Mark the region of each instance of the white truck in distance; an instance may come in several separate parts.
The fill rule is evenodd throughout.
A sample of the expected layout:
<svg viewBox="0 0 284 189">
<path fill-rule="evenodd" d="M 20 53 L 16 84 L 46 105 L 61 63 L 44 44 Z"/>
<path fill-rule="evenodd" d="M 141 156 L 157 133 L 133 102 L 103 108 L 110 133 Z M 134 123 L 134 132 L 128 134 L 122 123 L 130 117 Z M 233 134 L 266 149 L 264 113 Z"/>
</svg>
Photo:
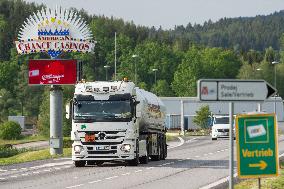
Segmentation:
<svg viewBox="0 0 284 189">
<path fill-rule="evenodd" d="M 219 138 L 228 138 L 229 136 L 229 131 L 230 127 L 229 120 L 229 116 L 215 115 L 213 117 L 213 123 L 211 131 L 212 131 L 211 136 L 212 136 L 212 140 L 217 140 Z"/>
<path fill-rule="evenodd" d="M 77 167 L 81 167 L 86 165 L 99 165 L 105 162 L 110 161 L 122 160 L 134 166 L 140 163 L 148 163 L 149 157 L 153 160 L 164 160 L 167 155 L 165 116 L 165 107 L 159 98 L 154 94 L 138 88 L 134 83 L 125 81 L 116 81 L 108 82 L 102 81 L 78 83 L 75 88 L 74 98 L 71 102 L 67 117 L 72 116 L 72 123 L 71 140 L 73 140 L 72 149 L 72 159 Z"/>
</svg>

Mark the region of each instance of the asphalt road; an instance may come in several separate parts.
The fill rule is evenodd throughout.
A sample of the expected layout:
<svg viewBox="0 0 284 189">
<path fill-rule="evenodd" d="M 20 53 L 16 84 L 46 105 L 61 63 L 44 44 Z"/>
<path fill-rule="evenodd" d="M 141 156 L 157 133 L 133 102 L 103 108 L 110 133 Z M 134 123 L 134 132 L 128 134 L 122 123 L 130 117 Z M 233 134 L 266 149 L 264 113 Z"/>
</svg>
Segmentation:
<svg viewBox="0 0 284 189">
<path fill-rule="evenodd" d="M 126 166 L 122 163 L 111 163 L 105 164 L 99 167 L 95 166 L 90 166 L 81 168 L 77 168 L 72 165 L 72 161 L 68 158 L 62 159 L 38 161 L 27 163 L 8 166 L 0 166 L 0 189 L 35 188 L 45 189 L 57 188 L 67 189 L 74 188 L 83 189 L 98 188 L 102 188 L 106 189 L 111 188 L 141 189 L 158 188 L 166 189 L 179 188 L 179 189 L 188 188 L 194 189 L 208 186 L 210 184 L 228 176 L 229 154 L 229 139 L 224 139 L 215 141 L 211 141 L 211 137 L 191 137 L 186 140 L 182 146 L 174 147 L 178 145 L 171 145 L 167 159 L 163 161 L 153 161 L 146 165 L 140 165 L 137 167 Z M 284 154 L 284 135 L 279 138 L 279 150 L 280 154 Z"/>
</svg>

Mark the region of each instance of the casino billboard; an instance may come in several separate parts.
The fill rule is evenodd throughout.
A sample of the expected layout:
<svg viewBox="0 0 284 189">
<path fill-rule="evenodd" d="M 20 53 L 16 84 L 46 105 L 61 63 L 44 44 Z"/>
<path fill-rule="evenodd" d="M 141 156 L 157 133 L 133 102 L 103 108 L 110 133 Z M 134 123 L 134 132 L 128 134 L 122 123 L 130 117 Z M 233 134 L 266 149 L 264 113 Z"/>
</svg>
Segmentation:
<svg viewBox="0 0 284 189">
<path fill-rule="evenodd" d="M 76 73 L 77 61 L 75 60 L 30 60 L 29 63 L 29 85 L 72 85 L 76 83 Z"/>
</svg>

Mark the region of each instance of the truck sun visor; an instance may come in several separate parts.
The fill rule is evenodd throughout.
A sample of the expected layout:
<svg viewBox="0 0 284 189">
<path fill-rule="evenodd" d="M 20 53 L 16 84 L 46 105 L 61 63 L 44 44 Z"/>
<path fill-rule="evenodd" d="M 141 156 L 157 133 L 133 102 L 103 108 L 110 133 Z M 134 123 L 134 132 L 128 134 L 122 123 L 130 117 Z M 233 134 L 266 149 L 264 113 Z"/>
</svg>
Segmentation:
<svg viewBox="0 0 284 189">
<path fill-rule="evenodd" d="M 110 95 L 109 100 L 128 100 L 132 98 L 130 93 L 126 93 L 124 94 L 120 94 Z"/>
<path fill-rule="evenodd" d="M 78 101 L 82 100 L 83 101 L 93 101 L 94 99 L 95 98 L 91 95 L 75 95 L 75 99 L 79 100 Z"/>
</svg>

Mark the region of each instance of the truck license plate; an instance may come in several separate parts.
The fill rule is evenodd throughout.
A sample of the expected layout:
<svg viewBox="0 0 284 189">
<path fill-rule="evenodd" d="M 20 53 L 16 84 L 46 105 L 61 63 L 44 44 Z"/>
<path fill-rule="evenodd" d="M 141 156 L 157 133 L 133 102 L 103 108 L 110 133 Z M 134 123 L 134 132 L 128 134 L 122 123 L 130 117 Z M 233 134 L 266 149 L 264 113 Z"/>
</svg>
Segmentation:
<svg viewBox="0 0 284 189">
<path fill-rule="evenodd" d="M 96 146 L 96 150 L 109 150 L 110 148 L 110 146 Z"/>
</svg>

